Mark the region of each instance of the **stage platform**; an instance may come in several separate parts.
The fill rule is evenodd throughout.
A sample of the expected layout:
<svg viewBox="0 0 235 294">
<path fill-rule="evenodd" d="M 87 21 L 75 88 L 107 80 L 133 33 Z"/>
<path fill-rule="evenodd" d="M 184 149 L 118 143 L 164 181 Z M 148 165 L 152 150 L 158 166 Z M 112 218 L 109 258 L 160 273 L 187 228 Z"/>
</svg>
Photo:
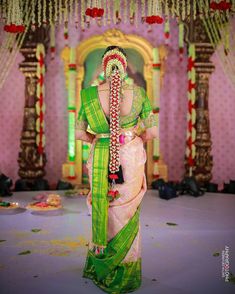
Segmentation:
<svg viewBox="0 0 235 294">
<path fill-rule="evenodd" d="M 235 284 L 231 282 L 226 282 L 222 275 L 222 255 L 226 247 L 229 254 L 230 270 L 235 276 L 235 195 L 207 193 L 197 198 L 184 195 L 167 201 L 159 198 L 157 191 L 149 190 L 146 194 L 142 203 L 141 214 L 142 249 L 142 287 L 134 293 L 153 294 L 224 294 L 235 293 Z M 0 213 L 0 294 L 93 294 L 104 293 L 94 285 L 92 281 L 81 277 L 87 251 L 87 245 L 91 229 L 91 217 L 88 212 L 84 196 L 69 198 L 65 196 L 63 191 L 55 192 L 61 194 L 64 207 L 64 211 L 46 215 L 34 214 L 24 209 L 7 214 Z M 32 201 L 32 197 L 40 192 L 17 192 L 11 197 L 4 197 L 4 201 L 17 201 L 23 206 Z M 20 255 L 19 253 L 28 251 L 31 253 Z M 48 191 L 44 194 L 54 193 L 52 191 Z M 32 232 L 33 228 L 40 231 Z M 173 223 L 178 225 L 171 225 L 166 223 Z"/>
</svg>

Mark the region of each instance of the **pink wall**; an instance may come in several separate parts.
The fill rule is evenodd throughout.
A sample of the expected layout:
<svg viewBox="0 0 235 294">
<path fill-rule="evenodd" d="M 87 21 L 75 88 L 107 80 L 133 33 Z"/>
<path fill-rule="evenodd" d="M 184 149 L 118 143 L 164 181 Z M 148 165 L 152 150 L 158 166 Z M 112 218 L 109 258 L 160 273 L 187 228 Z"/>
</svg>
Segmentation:
<svg viewBox="0 0 235 294">
<path fill-rule="evenodd" d="M 184 171 L 183 163 L 185 146 L 187 92 L 187 79 L 186 75 L 187 61 L 186 55 L 181 63 L 178 59 L 177 38 L 177 27 L 174 23 L 171 27 L 172 36 L 163 87 L 161 94 L 160 133 L 162 155 L 169 168 L 169 180 L 180 180 Z M 57 31 L 57 52 L 54 62 L 47 56 L 46 90 L 46 150 L 48 162 L 46 166 L 47 178 L 51 184 L 56 183 L 61 176 L 61 164 L 66 161 L 67 133 L 66 94 L 64 80 L 63 65 L 59 55 L 64 46 L 63 29 Z M 231 85 L 223 73 L 217 58 L 213 57 L 216 67 L 211 79 L 210 100 L 211 131 L 212 135 L 214 163 L 213 173 L 215 182 L 221 182 L 231 178 L 235 179 L 235 160 L 231 153 L 234 149 L 235 139 L 233 110 L 235 101 Z M 17 179 L 17 173 L 18 169 L 17 160 L 19 148 L 19 141 L 22 124 L 24 97 L 24 77 L 18 70 L 18 64 L 22 58 L 19 54 L 6 82 L 0 94 L 0 169 L 15 180 Z M 121 25 L 117 27 L 126 33 L 137 34 L 145 38 L 154 46 L 164 43 L 162 26 L 153 26 L 153 31 L 149 33 L 144 25 L 138 27 Z M 74 46 L 84 39 L 96 34 L 102 33 L 110 27 L 102 28 L 92 25 L 90 29 L 82 33 L 71 27 L 69 39 L 70 45 Z M 14 88 L 11 86 L 14 79 Z"/>
<path fill-rule="evenodd" d="M 235 180 L 235 157 L 234 153 L 235 149 L 235 91 L 234 87 L 230 81 L 224 74 L 218 55 L 214 53 L 212 60 L 215 65 L 215 70 L 211 77 L 210 82 L 209 104 L 210 114 L 210 123 L 212 142 L 212 153 L 214 162 L 213 171 L 213 181 L 220 183 L 224 181 L 228 182 L 230 179 Z"/>
</svg>

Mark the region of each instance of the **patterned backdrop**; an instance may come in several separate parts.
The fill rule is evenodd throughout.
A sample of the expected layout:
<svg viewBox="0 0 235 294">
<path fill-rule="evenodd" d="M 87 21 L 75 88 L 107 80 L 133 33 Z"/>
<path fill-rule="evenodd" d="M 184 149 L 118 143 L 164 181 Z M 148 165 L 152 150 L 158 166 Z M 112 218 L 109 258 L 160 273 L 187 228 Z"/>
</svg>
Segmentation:
<svg viewBox="0 0 235 294">
<path fill-rule="evenodd" d="M 177 42 L 178 38 L 177 26 L 172 22 L 171 29 L 171 39 L 163 86 L 160 99 L 160 138 L 161 149 L 164 160 L 168 166 L 170 180 L 180 180 L 184 172 L 184 158 L 186 133 L 187 81 L 186 71 L 187 67 L 187 58 L 185 53 L 182 62 L 179 62 Z M 234 90 L 228 79 L 224 74 L 218 58 L 215 53 L 212 59 L 216 67 L 210 81 L 209 105 L 210 109 L 211 129 L 213 144 L 212 153 L 214 158 L 213 181 L 221 183 L 230 179 L 235 179 L 235 158 L 232 153 L 235 148 L 235 118 L 234 114 L 235 106 Z M 52 61 L 47 55 L 46 90 L 46 115 L 45 119 L 46 129 L 46 145 L 47 163 L 46 168 L 47 178 L 52 186 L 61 178 L 62 163 L 66 162 L 67 138 L 67 128 L 66 93 L 64 80 L 63 65 L 59 55 L 64 46 L 63 31 L 61 27 L 57 32 L 57 47 L 56 58 Z M 15 180 L 17 179 L 18 165 L 17 161 L 19 149 L 20 137 L 23 120 L 24 94 L 24 77 L 18 69 L 18 64 L 23 58 L 19 54 L 1 92 L 0 97 L 0 170 Z M 120 24 L 119 28 L 125 33 L 137 34 L 147 39 L 154 47 L 164 43 L 162 26 L 155 25 L 151 33 L 147 33 L 147 27 L 141 25 L 141 29 L 133 26 L 126 27 Z M 69 37 L 70 46 L 74 46 L 84 39 L 96 34 L 102 33 L 110 27 L 101 28 L 91 24 L 91 28 L 81 33 L 72 26 Z"/>
</svg>

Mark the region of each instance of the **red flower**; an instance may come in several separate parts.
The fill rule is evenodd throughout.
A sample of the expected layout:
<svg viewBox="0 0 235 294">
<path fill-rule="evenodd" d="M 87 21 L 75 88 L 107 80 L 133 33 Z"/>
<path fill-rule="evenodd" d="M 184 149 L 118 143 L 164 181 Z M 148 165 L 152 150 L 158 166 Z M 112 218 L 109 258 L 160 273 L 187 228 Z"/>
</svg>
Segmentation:
<svg viewBox="0 0 235 294">
<path fill-rule="evenodd" d="M 154 24 L 155 23 L 159 24 L 163 23 L 163 18 L 157 15 L 153 15 L 151 16 L 147 16 L 145 19 L 146 23 L 150 24 Z"/>
<path fill-rule="evenodd" d="M 190 136 L 188 140 L 187 139 L 187 144 L 191 150 L 192 143 L 193 145 L 192 139 Z M 192 128 L 192 125 L 191 120 L 189 123 L 191 128 Z M 191 131 L 190 128 L 189 130 Z"/>
<path fill-rule="evenodd" d="M 112 174 L 108 176 L 110 177 L 108 178 L 113 179 L 118 179 L 118 175 L 116 174 Z"/>
<path fill-rule="evenodd" d="M 167 38 L 168 39 L 170 35 L 170 33 L 169 32 L 165 32 L 165 38 Z"/>
<path fill-rule="evenodd" d="M 193 82 L 190 80 L 188 82 L 188 90 L 191 94 L 192 89 L 196 88 L 195 87 L 195 83 L 191 83 Z"/>
<path fill-rule="evenodd" d="M 90 16 L 91 16 L 91 8 L 87 8 L 85 14 L 85 15 Z"/>
<path fill-rule="evenodd" d="M 25 26 L 21 25 L 9 24 L 11 25 L 6 25 L 5 24 L 4 29 L 6 32 L 15 33 L 20 33 L 25 31 Z"/>
<path fill-rule="evenodd" d="M 188 159 L 188 165 L 190 166 L 194 166 L 194 159 L 190 156 Z"/>
<path fill-rule="evenodd" d="M 190 115 L 192 113 L 192 109 L 196 107 L 193 106 L 191 99 L 188 103 L 188 108 Z"/>
<path fill-rule="evenodd" d="M 223 10 L 227 10 L 231 8 L 231 3 L 229 3 L 224 0 L 225 1 L 220 1 L 222 2 L 218 3 L 218 9 Z"/>
<path fill-rule="evenodd" d="M 101 9 L 98 10 L 98 17 L 102 17 L 104 13 L 104 9 L 99 8 Z"/>
<path fill-rule="evenodd" d="M 230 9 L 232 5 L 230 4 L 232 3 L 227 2 L 224 0 L 222 1 L 221 1 L 218 3 L 214 1 L 210 3 L 210 8 L 214 10 L 226 10 Z"/>
<path fill-rule="evenodd" d="M 184 50 L 184 48 L 182 47 L 179 48 L 179 53 L 182 54 L 183 54 Z"/>
<path fill-rule="evenodd" d="M 43 148 L 41 144 L 38 146 L 38 152 L 39 154 L 43 154 Z"/>
<path fill-rule="evenodd" d="M 104 13 L 104 9 L 95 7 L 91 8 L 87 8 L 85 14 L 85 15 L 89 16 L 93 18 L 100 17 L 102 17 Z"/>
<path fill-rule="evenodd" d="M 188 71 L 191 71 L 194 66 L 195 66 L 194 61 L 191 56 L 190 58 L 189 56 L 188 63 L 188 69 L 187 67 Z"/>
<path fill-rule="evenodd" d="M 214 10 L 218 9 L 218 6 L 216 2 L 211 2 L 210 4 L 210 8 Z"/>
</svg>

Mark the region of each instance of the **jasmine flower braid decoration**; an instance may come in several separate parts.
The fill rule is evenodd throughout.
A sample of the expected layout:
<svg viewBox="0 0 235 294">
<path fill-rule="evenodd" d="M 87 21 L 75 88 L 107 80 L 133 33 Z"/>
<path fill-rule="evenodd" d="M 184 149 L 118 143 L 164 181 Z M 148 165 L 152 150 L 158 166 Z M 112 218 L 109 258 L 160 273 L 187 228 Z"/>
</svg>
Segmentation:
<svg viewBox="0 0 235 294">
<path fill-rule="evenodd" d="M 126 76 L 127 61 L 126 56 L 122 48 L 116 46 L 108 47 L 103 57 L 102 63 L 106 80 L 110 77 L 110 134 L 110 148 L 109 171 L 109 181 L 111 184 L 111 188 L 108 193 L 108 197 L 110 201 L 112 201 L 119 196 L 118 191 L 114 191 L 114 187 L 115 183 L 124 183 L 120 161 L 120 144 L 119 140 L 120 130 L 120 94 L 122 82 Z"/>
</svg>

